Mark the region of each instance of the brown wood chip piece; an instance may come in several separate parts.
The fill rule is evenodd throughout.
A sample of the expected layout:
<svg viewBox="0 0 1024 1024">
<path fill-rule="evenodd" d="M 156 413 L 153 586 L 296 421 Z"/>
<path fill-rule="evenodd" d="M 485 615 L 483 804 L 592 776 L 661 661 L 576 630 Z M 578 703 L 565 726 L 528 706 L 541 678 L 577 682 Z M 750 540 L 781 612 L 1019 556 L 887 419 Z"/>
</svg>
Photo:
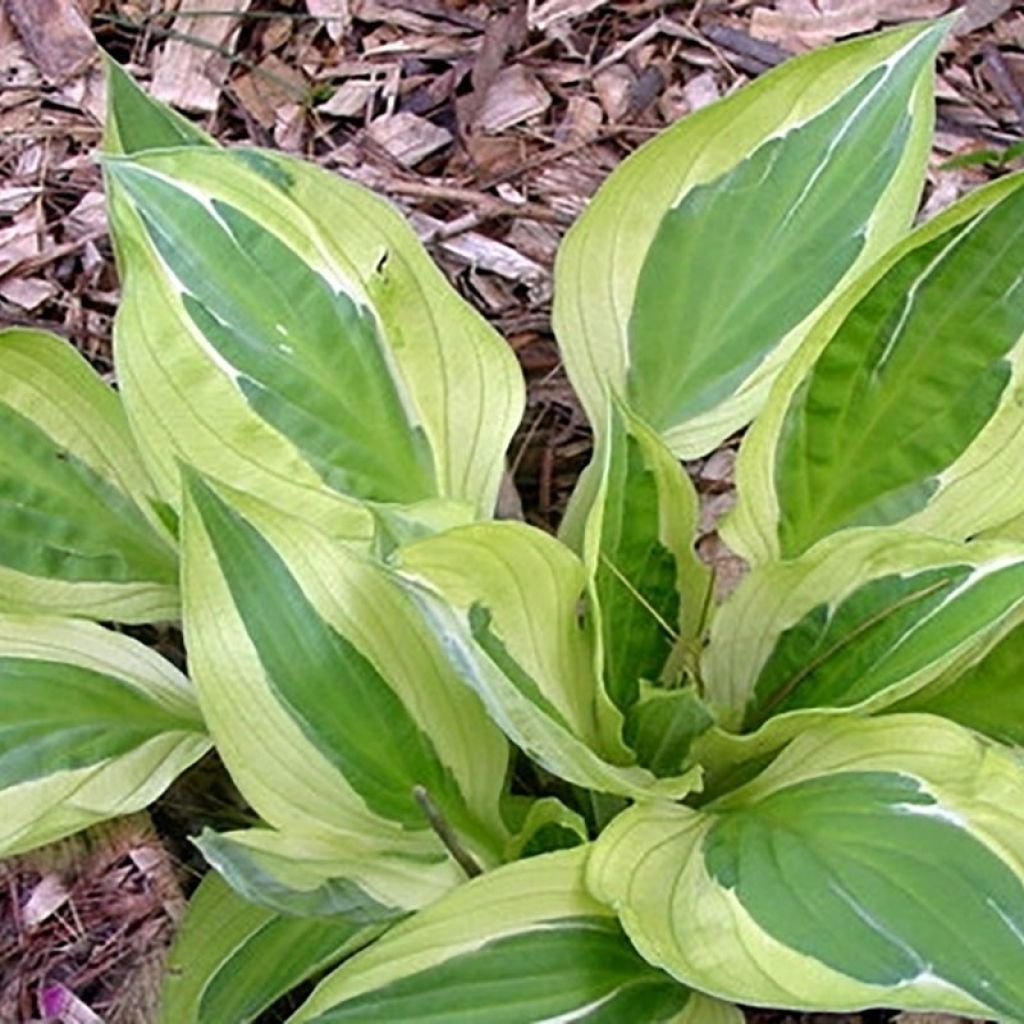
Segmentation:
<svg viewBox="0 0 1024 1024">
<path fill-rule="evenodd" d="M 215 112 L 228 71 L 240 18 L 236 15 L 246 12 L 252 0 L 189 0 L 187 9 L 190 13 L 179 15 L 172 25 L 173 36 L 155 56 L 152 82 L 150 90 L 156 98 L 185 110 L 200 113 Z M 238 14 L 223 14 L 226 9 Z"/>
<path fill-rule="evenodd" d="M 379 81 L 367 79 L 350 79 L 341 85 L 333 95 L 324 103 L 317 107 L 317 111 L 321 114 L 338 117 L 355 117 L 363 113 L 380 87 Z"/>
<path fill-rule="evenodd" d="M 530 17 L 530 27 L 543 31 L 563 22 L 569 21 L 591 12 L 604 5 L 608 0 L 548 0 L 534 9 Z"/>
<path fill-rule="evenodd" d="M 693 112 L 706 106 L 720 98 L 721 92 L 713 71 L 705 71 L 690 79 L 683 87 L 682 91 L 690 111 Z"/>
<path fill-rule="evenodd" d="M 351 13 L 349 0 L 306 0 L 306 7 L 312 17 L 323 19 L 325 28 L 330 38 L 336 42 L 340 41 L 345 34 L 351 22 Z"/>
<path fill-rule="evenodd" d="M 962 11 L 961 15 L 954 26 L 953 32 L 956 36 L 976 31 L 987 26 L 1010 11 L 1015 5 L 1016 0 L 968 0 Z"/>
<path fill-rule="evenodd" d="M 601 72 L 594 77 L 593 85 L 609 123 L 614 124 L 620 121 L 628 111 L 635 77 L 630 69 L 624 64 L 617 64 Z"/>
<path fill-rule="evenodd" d="M 79 72 L 96 53 L 96 45 L 88 24 L 74 0 L 0 0 L 4 10 L 17 31 L 33 63 L 46 78 L 54 82 L 63 80 Z"/>
<path fill-rule="evenodd" d="M 471 266 L 480 268 L 510 280 L 521 282 L 536 287 L 547 283 L 549 275 L 545 268 L 506 244 L 476 232 L 468 232 L 441 240 L 437 243 L 448 254 Z M 424 214 L 415 212 L 410 215 L 410 221 L 421 238 L 429 239 L 438 235 L 439 230 L 444 228 L 444 222 Z"/>
<path fill-rule="evenodd" d="M 264 128 L 273 128 L 277 119 L 277 113 L 281 107 L 302 101 L 306 93 L 306 83 L 301 73 L 274 54 L 268 54 L 252 71 L 236 78 L 232 86 L 239 102 Z"/>
<path fill-rule="evenodd" d="M 371 138 L 403 165 L 412 167 L 428 156 L 451 142 L 453 137 L 447 130 L 423 118 L 409 112 L 400 112 L 394 115 L 381 117 L 370 124 L 368 131 Z"/>
<path fill-rule="evenodd" d="M 58 291 L 57 286 L 45 279 L 29 277 L 25 278 L 17 277 L 12 277 L 0 281 L 0 294 L 3 298 L 29 312 L 36 309 L 46 301 L 54 297 Z"/>
<path fill-rule="evenodd" d="M 489 88 L 475 118 L 474 127 L 484 132 L 494 134 L 543 113 L 551 104 L 551 96 L 534 74 L 520 64 L 503 69 Z"/>
<path fill-rule="evenodd" d="M 873 29 L 881 21 L 898 21 L 935 17 L 949 11 L 951 0 L 818 0 L 817 6 L 810 0 L 779 0 L 774 11 L 758 5 L 751 15 L 751 34 L 756 38 L 777 43 L 792 49 L 804 49 L 828 44 L 838 38 Z"/>
</svg>

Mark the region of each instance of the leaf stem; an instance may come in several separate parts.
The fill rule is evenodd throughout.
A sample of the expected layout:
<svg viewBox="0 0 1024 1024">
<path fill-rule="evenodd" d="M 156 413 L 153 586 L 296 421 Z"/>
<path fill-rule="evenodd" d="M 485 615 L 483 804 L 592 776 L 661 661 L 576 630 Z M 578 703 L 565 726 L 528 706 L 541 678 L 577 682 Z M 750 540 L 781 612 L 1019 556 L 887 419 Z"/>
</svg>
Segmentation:
<svg viewBox="0 0 1024 1024">
<path fill-rule="evenodd" d="M 458 837 L 425 787 L 419 784 L 413 786 L 412 795 L 421 808 L 430 825 L 453 858 L 465 872 L 470 879 L 482 874 L 483 870 L 474 858 L 462 845 Z"/>
<path fill-rule="evenodd" d="M 679 640 L 678 632 L 674 629 L 648 600 L 602 551 L 599 557 L 604 564 L 630 594 L 651 616 L 667 635 L 673 644 Z"/>
</svg>

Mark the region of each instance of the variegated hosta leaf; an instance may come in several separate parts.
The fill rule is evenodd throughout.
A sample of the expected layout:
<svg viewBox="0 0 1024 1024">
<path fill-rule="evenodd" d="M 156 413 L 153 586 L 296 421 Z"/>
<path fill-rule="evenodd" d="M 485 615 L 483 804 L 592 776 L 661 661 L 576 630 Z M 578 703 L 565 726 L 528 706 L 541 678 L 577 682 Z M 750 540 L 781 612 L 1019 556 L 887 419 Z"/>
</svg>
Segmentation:
<svg viewBox="0 0 1024 1024">
<path fill-rule="evenodd" d="M 243 898 L 281 913 L 303 917 L 332 917 L 363 925 L 390 922 L 430 903 L 465 880 L 463 871 L 437 844 L 433 836 L 411 837 L 396 845 L 393 835 L 382 831 L 376 835 L 362 831 L 343 834 L 339 830 L 314 836 L 258 828 L 220 834 L 207 829 L 195 842 L 206 859 Z"/>
<path fill-rule="evenodd" d="M 178 774 L 199 758 L 210 746 L 188 681 L 170 664 L 139 642 L 84 621 L 0 614 L 0 857 L 29 850 L 110 818 L 138 811 L 157 798 Z"/>
<path fill-rule="evenodd" d="M 308 977 L 330 966 L 373 939 L 380 927 L 362 927 L 346 922 L 311 920 L 280 915 L 242 900 L 215 872 L 208 873 L 190 900 L 181 928 L 168 955 L 161 1000 L 160 1024 L 248 1024 L 279 998 Z"/>
<path fill-rule="evenodd" d="M 0 332 L 0 566 L 0 610 L 57 615 L 63 614 L 126 622 L 145 622 L 178 617 L 177 559 L 170 537 L 157 516 L 148 481 L 140 464 L 117 396 L 70 345 L 49 333 L 12 328 Z"/>
<path fill-rule="evenodd" d="M 954 724 L 930 715 L 897 715 L 871 719 L 843 719 L 804 733 L 756 780 L 699 811 L 667 803 L 640 805 L 624 813 L 602 834 L 589 861 L 588 884 L 595 895 L 616 908 L 628 934 L 645 958 L 686 983 L 729 1000 L 799 1009 L 841 1011 L 879 1005 L 1021 1020 L 1024 1014 L 1024 765 L 1015 754 Z"/>
<path fill-rule="evenodd" d="M 1024 546 L 1000 542 L 956 544 L 895 530 L 866 530 L 830 539 L 796 562 L 763 565 L 748 576 L 716 616 L 703 664 L 707 698 L 722 710 L 721 721 L 730 728 L 752 732 L 764 726 L 762 740 L 774 747 L 800 730 L 806 717 L 837 709 L 878 710 L 922 688 L 953 667 L 970 664 L 1024 618 Z"/>
<path fill-rule="evenodd" d="M 642 765 L 659 777 L 671 777 L 679 774 L 696 759 L 693 754 L 693 744 L 715 725 L 715 717 L 693 685 L 675 689 L 664 689 L 645 683 L 641 688 L 639 699 L 627 710 L 624 726 L 624 737 Z"/>
<path fill-rule="evenodd" d="M 909 27 L 819 51 L 791 61 L 732 96 L 694 114 L 643 147 L 610 177 L 567 237 L 558 257 L 554 323 L 569 374 L 593 424 L 603 426 L 609 393 L 623 395 L 680 456 L 702 455 L 754 416 L 772 380 L 834 296 L 908 229 L 919 198 L 932 125 L 932 60 L 947 26 L 943 22 Z"/>
<path fill-rule="evenodd" d="M 584 528 L 583 558 L 592 579 L 592 602 L 587 606 L 601 641 L 604 686 L 614 703 L 625 713 L 637 701 L 641 680 L 672 682 L 677 680 L 701 632 L 710 579 L 708 571 L 699 561 L 693 549 L 699 512 L 696 493 L 681 465 L 659 438 L 616 402 L 610 408 L 609 425 L 599 440 L 595 462 L 601 478 L 595 493 L 588 500 L 589 480 L 577 500 L 590 501 Z"/>
<path fill-rule="evenodd" d="M 622 740 L 622 715 L 609 699 L 599 679 L 595 645 L 579 614 L 589 583 L 586 567 L 569 549 L 550 536 L 521 523 L 503 522 L 464 526 L 410 545 L 399 552 L 400 571 L 456 670 L 482 700 L 493 718 L 511 740 L 547 769 L 566 780 L 598 792 L 641 797 L 656 791 L 679 797 L 694 788 L 700 778 L 697 769 L 661 781 L 638 764 Z"/>
<path fill-rule="evenodd" d="M 958 666 L 889 710 L 895 711 L 921 711 L 940 715 L 1011 745 L 1024 747 L 1024 626 L 1017 626 L 967 669 Z"/>
<path fill-rule="evenodd" d="M 335 536 L 368 537 L 373 522 L 361 502 L 428 506 L 417 518 L 463 521 L 492 512 L 502 471 L 503 453 L 522 409 L 522 382 L 513 355 L 484 320 L 453 292 L 397 211 L 362 187 L 278 154 L 195 146 L 107 160 L 113 230 L 124 275 L 124 297 L 115 327 L 115 353 L 126 406 L 152 472 L 169 502 L 178 500 L 178 460 L 320 525 Z"/>
<path fill-rule="evenodd" d="M 521 796 L 508 795 L 502 805 L 506 820 L 512 826 L 513 832 L 506 850 L 506 861 L 518 860 L 558 850 L 572 848 L 586 843 L 588 839 L 587 824 L 583 817 L 563 804 L 559 799 L 552 797 L 533 799 Z"/>
<path fill-rule="evenodd" d="M 554 1024 L 558 1021 L 684 1022 L 693 1019 L 685 1012 L 691 1001 L 700 998 L 644 962 L 632 949 L 610 912 L 590 897 L 583 886 L 584 848 L 537 857 L 504 867 L 475 880 L 395 928 L 375 944 L 341 966 L 319 985 L 307 1003 L 290 1019 L 290 1024 L 336 1024 L 369 1020 L 402 1024 L 465 1020 L 480 1024 Z M 737 1024 L 738 1010 L 721 1007 L 721 1024 Z"/>
<path fill-rule="evenodd" d="M 107 114 L 104 135 L 104 148 L 110 154 L 131 154 L 147 150 L 168 148 L 186 145 L 215 145 L 214 140 L 190 121 L 163 103 L 148 95 L 122 66 L 107 55 L 104 61 L 106 88 Z"/>
<path fill-rule="evenodd" d="M 898 524 L 960 540 L 1024 511 L 1024 416 L 1018 399 L 1024 365 L 1024 175 L 1015 175 L 969 196 L 918 230 L 878 263 L 811 337 L 779 379 L 768 404 L 742 445 L 737 473 L 740 504 L 724 528 L 729 544 L 752 562 L 796 556 L 827 535 L 850 527 Z"/>
<path fill-rule="evenodd" d="M 299 835 L 338 834 L 343 856 L 345 838 L 354 832 L 384 838 L 415 855 L 444 853 L 412 791 L 421 785 L 466 846 L 484 863 L 497 862 L 507 836 L 498 811 L 508 759 L 508 746 L 476 698 L 455 676 L 411 601 L 384 567 L 323 534 L 311 525 L 234 491 L 229 499 L 190 472 L 184 524 L 183 593 L 190 664 L 208 725 L 223 759 L 251 805 L 270 826 Z"/>
</svg>

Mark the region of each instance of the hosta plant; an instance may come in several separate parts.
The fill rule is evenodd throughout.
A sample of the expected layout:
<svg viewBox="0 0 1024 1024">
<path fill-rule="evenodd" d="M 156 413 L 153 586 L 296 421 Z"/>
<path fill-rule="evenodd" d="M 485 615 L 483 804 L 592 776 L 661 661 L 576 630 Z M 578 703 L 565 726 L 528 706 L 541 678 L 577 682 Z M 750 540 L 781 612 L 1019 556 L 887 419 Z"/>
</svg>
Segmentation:
<svg viewBox="0 0 1024 1024">
<path fill-rule="evenodd" d="M 0 851 L 10 855 L 147 803 L 212 743 L 253 812 L 251 827 L 193 837 L 212 869 L 195 893 L 167 969 L 165 1024 L 247 1022 L 303 979 L 321 979 L 291 1021 L 510 1024 L 564 1021 L 733 1023 L 738 1003 L 833 1011 L 888 1005 L 1024 1021 L 1024 400 L 1024 176 L 1005 176 L 914 229 L 932 128 L 932 65 L 948 23 L 910 25 L 800 57 L 669 129 L 622 163 L 567 236 L 556 267 L 555 327 L 566 365 L 595 431 L 594 457 L 575 491 L 559 538 L 492 515 L 524 389 L 509 347 L 449 286 L 395 208 L 356 185 L 276 152 L 222 148 L 110 67 L 105 173 L 123 296 L 115 327 L 116 395 L 64 344 L 25 330 L 0 334 L 0 412 L 9 441 L 0 455 Z M 694 551 L 699 501 L 679 458 L 703 456 L 753 420 L 738 454 L 737 505 L 722 530 L 750 572 L 724 601 Z M 190 679 L 108 623 L 163 622 L 181 617 Z"/>
</svg>

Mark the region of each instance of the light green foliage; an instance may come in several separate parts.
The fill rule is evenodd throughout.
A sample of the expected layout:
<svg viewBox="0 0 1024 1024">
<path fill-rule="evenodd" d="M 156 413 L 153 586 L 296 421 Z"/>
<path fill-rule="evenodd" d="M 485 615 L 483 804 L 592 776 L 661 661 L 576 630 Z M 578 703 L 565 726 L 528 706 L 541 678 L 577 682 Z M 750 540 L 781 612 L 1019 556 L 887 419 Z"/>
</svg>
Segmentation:
<svg viewBox="0 0 1024 1024">
<path fill-rule="evenodd" d="M 1020 343 L 1024 335 L 1024 191 L 1024 175 L 1012 175 L 968 196 L 914 232 L 876 264 L 841 300 L 788 366 L 743 447 L 738 466 L 740 505 L 726 532 L 731 544 L 753 562 L 796 556 L 827 535 L 852 527 L 898 525 L 963 540 L 1021 513 Z"/>
<path fill-rule="evenodd" d="M 177 616 L 176 558 L 171 540 L 160 520 L 150 484 L 134 449 L 117 396 L 73 349 L 52 335 L 33 330 L 11 329 L 0 332 L 0 524 L 0 610 L 74 615 L 143 623 Z"/>
<path fill-rule="evenodd" d="M 609 178 L 567 237 L 558 257 L 554 321 L 571 379 L 596 427 L 602 428 L 609 395 L 619 395 L 661 432 L 674 451 L 689 457 L 707 452 L 759 411 L 772 380 L 835 295 L 906 230 L 916 206 L 932 118 L 930 61 L 944 33 L 941 25 L 908 28 L 814 53 L 790 62 L 736 94 L 687 118 L 640 149 Z"/>
<path fill-rule="evenodd" d="M 176 776 L 210 748 L 189 682 L 170 664 L 142 644 L 88 622 L 39 616 L 0 615 L 0 855 L 12 855 L 66 836 L 99 821 L 140 810 L 158 796 Z"/>
<path fill-rule="evenodd" d="M 206 876 L 190 900 L 180 931 L 169 953 L 161 1001 L 160 1024 L 248 1024 L 277 999 L 312 974 L 335 963 L 375 938 L 379 929 L 344 922 L 288 917 L 244 901 L 213 871 Z"/>
<path fill-rule="evenodd" d="M 739 1003 L 828 1012 L 883 1006 L 1024 1021 L 1024 346 L 1024 175 L 1001 178 L 913 230 L 933 116 L 931 65 L 947 23 L 910 25 L 800 57 L 666 131 L 622 163 L 569 233 L 556 265 L 555 325 L 567 367 L 596 433 L 593 460 L 578 482 L 558 539 L 523 523 L 492 520 L 505 452 L 522 407 L 523 385 L 508 347 L 449 287 L 397 210 L 357 185 L 275 152 L 222 148 L 111 65 L 104 165 L 123 294 L 114 334 L 118 396 L 66 345 L 33 331 L 0 332 L 0 855 L 16 853 L 149 802 L 213 743 L 253 815 L 233 830 L 212 822 L 192 839 L 213 870 L 193 895 L 165 980 L 162 1024 L 245 1024 L 304 979 L 317 982 L 292 1024 L 388 1021 L 398 1024 L 740 1024 Z M 751 570 L 724 602 L 694 548 L 702 510 L 679 456 L 702 455 L 755 417 L 737 456 L 737 503 L 722 532 Z M 141 643 L 82 619 L 147 623 L 181 615 L 191 682 Z"/>
</svg>

